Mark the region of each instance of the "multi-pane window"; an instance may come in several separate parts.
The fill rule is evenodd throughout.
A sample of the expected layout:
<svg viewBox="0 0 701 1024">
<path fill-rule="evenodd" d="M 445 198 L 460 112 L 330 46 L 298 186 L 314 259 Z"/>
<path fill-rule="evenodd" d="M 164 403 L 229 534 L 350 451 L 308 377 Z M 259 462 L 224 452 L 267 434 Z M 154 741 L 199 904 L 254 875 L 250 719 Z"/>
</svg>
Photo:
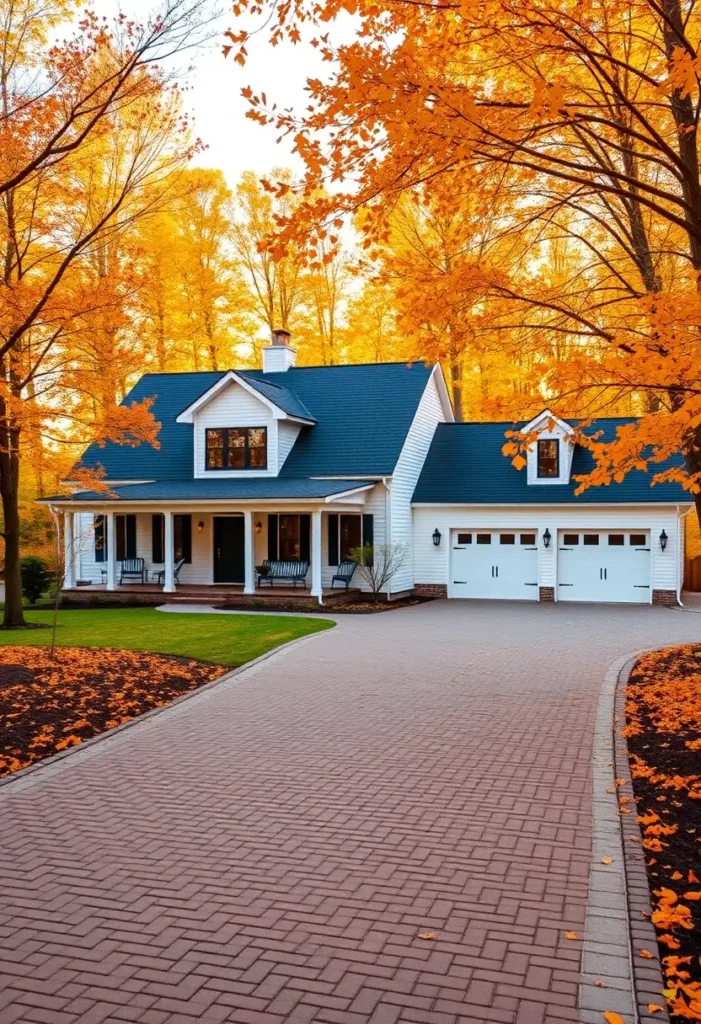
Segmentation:
<svg viewBox="0 0 701 1024">
<path fill-rule="evenodd" d="M 215 428 L 206 430 L 205 468 L 209 470 L 230 470 L 267 469 L 267 427 L 245 427 L 243 428 Z"/>
<path fill-rule="evenodd" d="M 557 478 L 559 475 L 559 441 L 556 439 L 542 439 L 538 441 L 537 452 L 537 474 L 539 478 Z"/>
</svg>

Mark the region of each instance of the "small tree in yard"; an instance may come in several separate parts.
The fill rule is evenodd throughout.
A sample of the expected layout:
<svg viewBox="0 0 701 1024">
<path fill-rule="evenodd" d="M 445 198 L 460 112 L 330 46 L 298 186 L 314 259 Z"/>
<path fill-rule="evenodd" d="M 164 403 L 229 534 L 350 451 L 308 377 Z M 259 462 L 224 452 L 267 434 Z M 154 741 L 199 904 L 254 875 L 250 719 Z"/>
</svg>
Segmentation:
<svg viewBox="0 0 701 1024">
<path fill-rule="evenodd" d="M 357 563 L 357 571 L 372 590 L 374 603 L 378 603 L 379 595 L 388 585 L 398 572 L 406 563 L 409 557 L 409 546 L 396 543 L 394 544 L 368 544 L 350 551 L 350 558 Z"/>
<path fill-rule="evenodd" d="M 46 590 L 54 578 L 45 562 L 37 556 L 27 556 L 21 559 L 20 568 L 22 592 L 25 598 L 33 605 Z"/>
</svg>

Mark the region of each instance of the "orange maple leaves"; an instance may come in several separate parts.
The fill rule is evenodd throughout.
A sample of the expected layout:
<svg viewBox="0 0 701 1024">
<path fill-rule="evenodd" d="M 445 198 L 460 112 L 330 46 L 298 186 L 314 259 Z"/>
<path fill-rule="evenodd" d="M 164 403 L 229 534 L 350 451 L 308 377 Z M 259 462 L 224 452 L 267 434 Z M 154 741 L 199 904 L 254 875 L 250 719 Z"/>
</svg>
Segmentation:
<svg viewBox="0 0 701 1024">
<path fill-rule="evenodd" d="M 701 983 L 698 979 L 699 956 L 676 954 L 677 950 L 698 952 L 698 941 L 694 939 L 700 923 L 694 917 L 701 900 L 697 876 L 689 864 L 699 861 L 698 840 L 692 818 L 697 821 L 696 802 L 701 795 L 701 777 L 694 769 L 698 764 L 697 752 L 701 735 L 701 647 L 685 646 L 650 653 L 639 658 L 627 687 L 625 733 L 634 749 L 630 755 L 631 772 L 641 803 L 638 819 L 643 835 L 643 848 L 655 857 L 648 856 L 653 902 L 652 922 L 657 930 L 660 947 L 673 951 L 661 959 L 666 981 L 665 997 L 674 1020 L 701 1020 Z"/>
</svg>

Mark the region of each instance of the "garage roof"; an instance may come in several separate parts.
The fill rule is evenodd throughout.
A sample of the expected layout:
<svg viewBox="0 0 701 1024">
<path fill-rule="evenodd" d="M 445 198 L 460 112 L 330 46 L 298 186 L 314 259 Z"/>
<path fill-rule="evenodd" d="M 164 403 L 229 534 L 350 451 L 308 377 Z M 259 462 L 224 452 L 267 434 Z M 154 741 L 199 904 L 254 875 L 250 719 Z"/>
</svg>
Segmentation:
<svg viewBox="0 0 701 1024">
<path fill-rule="evenodd" d="M 572 468 L 572 482 L 565 484 L 529 485 L 526 471 L 516 469 L 502 453 L 507 431 L 516 429 L 514 422 L 496 423 L 446 423 L 438 426 L 412 499 L 414 504 L 588 504 L 645 503 L 690 504 L 692 497 L 677 484 L 667 483 L 650 486 L 652 474 L 633 470 L 622 483 L 589 488 L 579 496 L 574 495 L 578 484 L 574 477 L 587 474 L 595 467 L 591 450 L 575 446 Z M 606 418 L 591 423 L 591 432 L 601 432 L 602 440 L 613 440 L 617 427 L 635 421 L 630 418 Z M 682 456 L 656 466 L 656 472 L 682 463 Z"/>
</svg>

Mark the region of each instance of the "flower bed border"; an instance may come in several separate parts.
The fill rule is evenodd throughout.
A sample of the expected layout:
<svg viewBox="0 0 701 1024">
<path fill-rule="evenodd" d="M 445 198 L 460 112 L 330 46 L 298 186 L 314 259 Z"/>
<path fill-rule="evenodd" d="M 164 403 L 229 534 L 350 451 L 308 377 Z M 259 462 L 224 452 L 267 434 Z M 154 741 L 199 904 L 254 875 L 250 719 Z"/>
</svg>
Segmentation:
<svg viewBox="0 0 701 1024">
<path fill-rule="evenodd" d="M 651 1015 L 647 1004 L 665 1005 L 660 960 L 640 958 L 640 949 L 657 950 L 656 934 L 649 918 L 643 917 L 642 912 L 651 913 L 648 881 L 642 854 L 642 836 L 633 804 L 630 814 L 619 814 L 618 794 L 633 797 L 626 741 L 621 734 L 625 721 L 625 690 L 630 673 L 638 658 L 647 651 L 641 650 L 617 659 L 605 673 L 600 689 L 592 752 L 592 850 L 578 1004 L 582 1024 L 603 1024 L 605 1009 L 618 1013 L 627 1024 L 670 1024 L 667 1007 Z M 616 786 L 615 779 L 624 780 L 623 786 Z"/>
</svg>

